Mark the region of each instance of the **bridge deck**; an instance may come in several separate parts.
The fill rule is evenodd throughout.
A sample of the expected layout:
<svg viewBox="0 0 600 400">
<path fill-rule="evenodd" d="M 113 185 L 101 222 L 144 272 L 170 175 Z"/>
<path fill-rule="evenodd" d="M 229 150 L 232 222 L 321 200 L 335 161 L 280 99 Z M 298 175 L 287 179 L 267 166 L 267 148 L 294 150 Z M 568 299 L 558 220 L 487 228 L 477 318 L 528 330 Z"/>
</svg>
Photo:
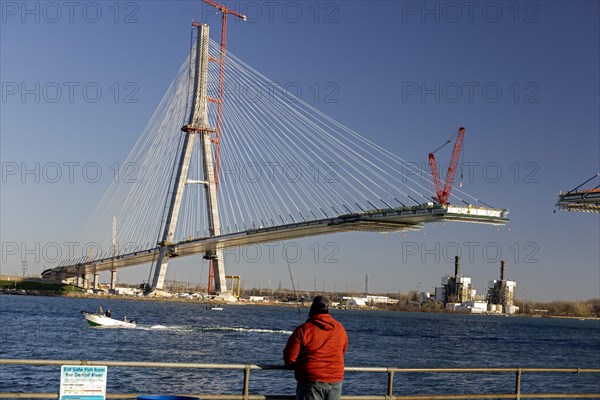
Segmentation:
<svg viewBox="0 0 600 400">
<path fill-rule="evenodd" d="M 169 245 L 170 257 L 187 256 L 214 250 L 218 247 L 227 248 L 294 239 L 318 235 L 350 231 L 389 232 L 415 230 L 421 229 L 425 223 L 449 221 L 500 225 L 508 222 L 506 210 L 477 207 L 434 204 L 425 204 L 420 206 L 380 209 L 361 213 L 347 214 L 329 218 L 254 229 L 246 231 L 211 237 L 203 237 L 178 242 Z M 59 274 L 66 278 L 103 271 L 154 262 L 158 254 L 159 246 L 113 257 L 74 263 L 42 271 L 42 276 L 48 278 Z"/>
<path fill-rule="evenodd" d="M 591 190 L 564 192 L 559 193 L 559 199 L 556 205 L 560 208 L 569 211 L 600 213 L 600 189 L 591 189 Z"/>
</svg>

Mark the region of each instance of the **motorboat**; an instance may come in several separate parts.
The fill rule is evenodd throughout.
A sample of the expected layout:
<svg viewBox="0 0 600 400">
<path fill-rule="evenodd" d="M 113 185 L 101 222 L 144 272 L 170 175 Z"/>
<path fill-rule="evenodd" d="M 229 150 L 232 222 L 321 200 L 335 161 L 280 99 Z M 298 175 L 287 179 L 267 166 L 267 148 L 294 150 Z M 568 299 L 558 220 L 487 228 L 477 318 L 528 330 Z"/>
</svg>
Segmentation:
<svg viewBox="0 0 600 400">
<path fill-rule="evenodd" d="M 84 316 L 87 322 L 91 326 L 109 327 L 130 328 L 135 328 L 137 325 L 136 321 L 132 320 L 128 320 L 125 316 L 122 320 L 115 319 L 108 316 L 104 314 L 90 312 L 82 310 L 81 312 Z"/>
</svg>

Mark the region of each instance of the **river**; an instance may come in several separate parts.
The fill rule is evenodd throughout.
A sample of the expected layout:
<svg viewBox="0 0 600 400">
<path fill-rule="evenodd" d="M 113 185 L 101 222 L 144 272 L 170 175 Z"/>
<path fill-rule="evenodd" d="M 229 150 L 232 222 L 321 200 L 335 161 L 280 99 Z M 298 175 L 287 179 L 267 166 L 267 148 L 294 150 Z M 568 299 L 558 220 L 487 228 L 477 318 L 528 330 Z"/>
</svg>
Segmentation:
<svg viewBox="0 0 600 400">
<path fill-rule="evenodd" d="M 290 333 L 300 321 L 297 308 L 282 306 L 226 305 L 222 311 L 207 310 L 205 304 L 188 302 L 127 301 L 104 298 L 76 298 L 0 295 L 0 357 L 32 359 L 77 359 L 168 362 L 281 364 L 282 350 Z M 346 366 L 377 366 L 406 368 L 489 367 L 600 368 L 600 320 L 589 320 L 397 312 L 368 310 L 333 310 L 332 315 L 345 325 L 349 338 L 349 347 L 346 356 Z M 132 393 L 240 393 L 242 371 L 168 370 L 155 369 L 149 370 L 110 367 L 107 392 Z M 454 374 L 405 374 L 396 376 L 394 395 L 427 394 L 434 390 L 450 393 L 509 393 L 514 390 L 514 374 L 473 374 L 469 376 Z M 0 392 L 58 392 L 60 369 L 56 367 L 4 366 L 1 371 Z M 522 392 L 559 392 L 563 391 L 599 392 L 600 375 L 558 375 L 524 375 Z M 252 371 L 251 394 L 293 394 L 295 384 L 290 371 Z M 345 394 L 384 395 L 387 380 L 386 374 L 347 373 L 343 388 Z M 126 316 L 139 322 L 136 329 L 108 329 L 88 327 L 79 310 L 97 310 L 99 306 L 111 310 L 114 317 Z M 306 318 L 307 309 L 302 309 L 302 318 Z"/>
</svg>

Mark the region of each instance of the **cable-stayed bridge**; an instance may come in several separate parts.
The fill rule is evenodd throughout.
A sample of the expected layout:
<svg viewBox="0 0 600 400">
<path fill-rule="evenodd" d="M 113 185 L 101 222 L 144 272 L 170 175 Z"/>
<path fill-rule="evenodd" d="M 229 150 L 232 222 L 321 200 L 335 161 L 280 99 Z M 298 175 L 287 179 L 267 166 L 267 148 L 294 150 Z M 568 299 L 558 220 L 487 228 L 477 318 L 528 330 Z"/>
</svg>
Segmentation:
<svg viewBox="0 0 600 400">
<path fill-rule="evenodd" d="M 507 211 L 493 208 L 460 190 L 454 190 L 447 203 L 437 203 L 432 200 L 433 183 L 430 176 L 410 163 L 372 142 L 292 95 L 235 56 L 228 54 L 227 68 L 222 69 L 223 49 L 208 38 L 209 26 L 194 23 L 195 39 L 189 54 L 124 164 L 128 166 L 110 186 L 82 230 L 77 242 L 87 249 L 86 254 L 76 259 L 63 260 L 57 267 L 44 271 L 43 276 L 58 279 L 76 278 L 78 284 L 87 285 L 87 275 L 94 275 L 93 285 L 97 288 L 99 271 L 111 270 L 114 274 L 118 268 L 151 263 L 149 278 L 153 290 L 162 289 L 170 258 L 201 253 L 210 260 L 216 292 L 228 297 L 222 251 L 226 248 L 346 231 L 390 232 L 420 229 L 426 223 L 445 221 L 502 224 L 508 222 Z"/>
<path fill-rule="evenodd" d="M 570 191 L 559 193 L 558 199 L 556 206 L 560 209 L 571 211 L 594 213 L 600 213 L 600 183 L 594 187 L 589 189 L 583 189 L 581 188 L 600 177 L 600 173 L 598 173 Z"/>
</svg>

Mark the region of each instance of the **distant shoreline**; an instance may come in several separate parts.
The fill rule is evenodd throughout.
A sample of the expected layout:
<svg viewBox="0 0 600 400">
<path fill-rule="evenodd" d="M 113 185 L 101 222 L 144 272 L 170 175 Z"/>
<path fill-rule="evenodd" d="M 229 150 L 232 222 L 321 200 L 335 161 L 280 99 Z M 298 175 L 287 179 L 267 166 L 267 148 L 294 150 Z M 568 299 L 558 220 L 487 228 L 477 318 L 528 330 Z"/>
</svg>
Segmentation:
<svg viewBox="0 0 600 400">
<path fill-rule="evenodd" d="M 48 292 L 45 293 L 32 291 L 18 292 L 13 292 L 2 290 L 0 294 L 11 295 L 46 296 L 51 297 L 80 298 L 95 299 L 100 301 L 105 300 L 130 301 L 147 301 L 177 303 L 192 303 L 205 305 L 226 304 L 221 301 L 203 298 L 191 299 L 176 297 L 141 297 L 125 295 L 114 295 L 110 294 L 102 295 L 68 292 L 70 293 Z M 475 314 L 451 312 L 443 310 L 439 311 L 427 310 L 407 310 L 395 309 L 391 307 L 385 307 L 370 306 L 366 307 L 357 307 L 351 309 L 362 311 L 384 311 L 409 312 L 443 314 L 477 315 L 484 316 L 501 316 L 518 317 L 541 318 L 568 319 L 591 320 L 600 320 L 600 317 L 590 316 L 545 315 L 540 313 L 536 314 L 515 314 L 511 315 L 501 314 Z M 228 305 L 239 306 L 247 306 L 245 305 L 272 307 L 275 306 L 309 308 L 309 304 L 300 304 L 284 302 L 239 302 Z M 345 309 L 347 308 L 341 307 L 337 309 Z"/>
</svg>

